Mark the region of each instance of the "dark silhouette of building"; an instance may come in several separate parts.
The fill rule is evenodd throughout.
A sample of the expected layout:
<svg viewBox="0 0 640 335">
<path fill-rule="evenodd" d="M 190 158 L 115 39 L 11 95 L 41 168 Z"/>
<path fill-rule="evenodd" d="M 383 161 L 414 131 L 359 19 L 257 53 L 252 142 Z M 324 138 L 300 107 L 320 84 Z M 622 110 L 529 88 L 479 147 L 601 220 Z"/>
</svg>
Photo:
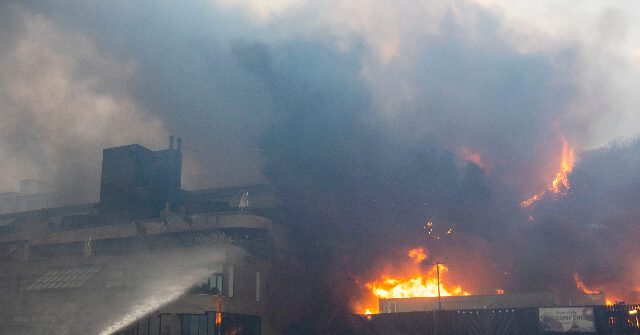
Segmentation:
<svg viewBox="0 0 640 335">
<path fill-rule="evenodd" d="M 171 135 L 169 149 L 153 151 L 137 144 L 105 149 L 103 151 L 100 197 L 100 209 L 102 214 L 106 216 L 110 214 L 134 218 L 151 217 L 158 216 L 162 210 L 179 211 L 181 204 L 181 177 L 182 163 L 181 138 L 177 138 L 177 148 L 174 148 L 174 139 Z"/>
</svg>

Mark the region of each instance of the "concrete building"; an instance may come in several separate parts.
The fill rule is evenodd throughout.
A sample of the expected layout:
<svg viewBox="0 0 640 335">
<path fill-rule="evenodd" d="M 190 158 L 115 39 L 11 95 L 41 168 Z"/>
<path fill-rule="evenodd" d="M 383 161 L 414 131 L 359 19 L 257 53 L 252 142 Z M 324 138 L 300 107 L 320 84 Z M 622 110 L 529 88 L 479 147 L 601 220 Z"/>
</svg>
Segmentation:
<svg viewBox="0 0 640 335">
<path fill-rule="evenodd" d="M 270 215 L 279 204 L 270 186 L 249 185 L 193 191 L 180 190 L 181 147 L 173 148 L 173 139 L 167 150 L 155 151 L 136 145 L 105 149 L 99 203 L 37 210 L 0 215 L 0 333 L 5 334 L 182 334 L 278 334 L 267 313 L 274 293 L 269 287 L 278 279 L 272 265 L 286 247 L 285 228 Z"/>
<path fill-rule="evenodd" d="M 0 193 L 0 214 L 22 212 L 52 207 L 54 202 L 52 188 L 49 184 L 36 179 L 29 179 L 20 181 L 20 192 L 8 192 Z"/>
</svg>

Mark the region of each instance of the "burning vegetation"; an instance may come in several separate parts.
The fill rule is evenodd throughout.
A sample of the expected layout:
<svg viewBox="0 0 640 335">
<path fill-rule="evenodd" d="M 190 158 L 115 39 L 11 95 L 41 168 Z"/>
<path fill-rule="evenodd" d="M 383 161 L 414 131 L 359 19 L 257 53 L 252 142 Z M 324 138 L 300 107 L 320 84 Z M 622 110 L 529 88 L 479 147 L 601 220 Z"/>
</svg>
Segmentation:
<svg viewBox="0 0 640 335">
<path fill-rule="evenodd" d="M 567 141 L 563 138 L 562 154 L 560 170 L 556 173 L 555 177 L 547 189 L 544 190 L 521 202 L 521 207 L 529 207 L 535 202 L 543 198 L 546 194 L 551 193 L 563 196 L 570 187 L 568 177 L 571 173 L 573 169 L 575 161 L 574 149 L 570 147 Z"/>
<path fill-rule="evenodd" d="M 587 294 L 598 294 L 602 291 L 601 290 L 600 288 L 595 289 L 591 289 L 586 286 L 582 280 L 580 280 L 579 275 L 578 273 L 574 273 L 574 278 L 577 288 L 583 292 Z"/>
</svg>

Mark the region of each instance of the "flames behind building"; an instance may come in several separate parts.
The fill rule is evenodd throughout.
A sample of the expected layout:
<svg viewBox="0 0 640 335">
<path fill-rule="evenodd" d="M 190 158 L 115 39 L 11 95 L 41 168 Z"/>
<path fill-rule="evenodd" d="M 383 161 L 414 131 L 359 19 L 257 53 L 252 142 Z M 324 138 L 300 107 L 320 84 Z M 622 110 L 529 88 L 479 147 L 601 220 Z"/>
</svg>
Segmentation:
<svg viewBox="0 0 640 335">
<path fill-rule="evenodd" d="M 0 306 L 0 325 L 3 333 L 20 334 L 201 334 L 312 334 L 311 327 L 296 326 L 296 320 L 314 319 L 306 310 L 295 311 L 296 298 L 317 297 L 319 301 L 333 292 L 322 292 L 317 289 L 336 283 L 335 291 L 352 286 L 344 281 L 326 282 L 326 274 L 315 279 L 291 275 L 309 265 L 291 262 L 290 256 L 300 251 L 292 245 L 291 227 L 282 218 L 282 206 L 273 187 L 266 185 L 246 185 L 190 191 L 181 189 L 182 143 L 171 138 L 168 149 L 153 151 L 136 144 L 103 150 L 100 202 L 66 207 L 23 208 L 0 216 Z M 348 310 L 336 309 L 333 319 L 341 333 L 368 334 L 396 334 L 388 329 L 436 329 L 431 334 L 441 334 L 449 326 L 451 334 L 464 333 L 462 326 L 472 314 L 469 325 L 492 325 L 498 315 L 509 315 L 510 326 L 495 334 L 535 333 L 538 328 L 538 308 L 563 308 L 579 306 L 595 313 L 597 327 L 609 329 L 623 321 L 631 331 L 634 306 L 604 306 L 604 292 L 589 288 L 575 275 L 576 286 L 585 293 L 559 295 L 555 292 L 506 292 L 496 289 L 500 294 L 487 295 L 469 288 L 477 278 L 457 280 L 448 277 L 447 266 L 433 263 L 427 250 L 416 248 L 395 259 L 397 267 L 386 272 L 374 271 L 376 278 L 357 287 L 368 292 L 368 298 Z M 455 234 L 449 226 L 438 233 L 430 220 L 424 227 L 430 239 L 441 241 Z M 25 182 L 21 194 L 50 194 L 41 183 Z M 314 248 L 321 244 L 311 244 L 307 253 L 321 255 Z M 358 316 L 367 310 L 379 315 Z"/>
</svg>

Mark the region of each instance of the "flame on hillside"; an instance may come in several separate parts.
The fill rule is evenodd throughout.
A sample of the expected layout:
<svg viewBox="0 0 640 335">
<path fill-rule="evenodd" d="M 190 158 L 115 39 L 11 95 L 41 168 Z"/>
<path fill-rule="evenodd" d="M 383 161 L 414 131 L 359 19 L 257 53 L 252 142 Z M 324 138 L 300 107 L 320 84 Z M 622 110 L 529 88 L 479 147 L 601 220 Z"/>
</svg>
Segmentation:
<svg viewBox="0 0 640 335">
<path fill-rule="evenodd" d="M 588 288 L 580 278 L 578 273 L 574 273 L 574 280 L 576 284 L 577 289 L 586 294 L 598 294 L 603 293 L 604 288 L 601 286 Z M 612 296 L 606 293 L 605 304 L 608 305 L 613 305 L 622 300 Z"/>
<path fill-rule="evenodd" d="M 549 192 L 562 195 L 566 194 L 566 190 L 570 189 L 568 175 L 572 172 L 575 161 L 574 152 L 573 148 L 570 148 L 568 142 L 563 137 L 562 141 L 563 145 L 562 150 L 562 154 L 560 170 L 556 173 L 555 177 L 547 189 L 544 190 L 521 202 L 521 207 L 529 207 L 536 201 L 540 200 Z"/>
<path fill-rule="evenodd" d="M 443 282 L 449 269 L 444 264 L 433 265 L 426 272 L 421 264 L 428 257 L 423 248 L 411 249 L 407 254 L 411 261 L 406 262 L 399 273 L 386 273 L 381 275 L 379 279 L 366 283 L 364 286 L 369 290 L 370 294 L 365 300 L 356 304 L 356 308 L 360 314 L 365 314 L 373 312 L 377 313 L 378 309 L 377 298 L 401 298 L 424 297 L 438 297 L 438 286 L 440 289 L 440 296 L 470 295 L 459 286 L 447 286 Z M 438 266 L 440 275 L 440 286 L 438 283 Z"/>
<path fill-rule="evenodd" d="M 581 290 L 583 292 L 587 294 L 598 294 L 600 293 L 600 289 L 591 289 L 586 286 L 583 281 L 580 280 L 579 276 L 578 272 L 574 273 L 574 278 L 577 288 Z"/>
</svg>

